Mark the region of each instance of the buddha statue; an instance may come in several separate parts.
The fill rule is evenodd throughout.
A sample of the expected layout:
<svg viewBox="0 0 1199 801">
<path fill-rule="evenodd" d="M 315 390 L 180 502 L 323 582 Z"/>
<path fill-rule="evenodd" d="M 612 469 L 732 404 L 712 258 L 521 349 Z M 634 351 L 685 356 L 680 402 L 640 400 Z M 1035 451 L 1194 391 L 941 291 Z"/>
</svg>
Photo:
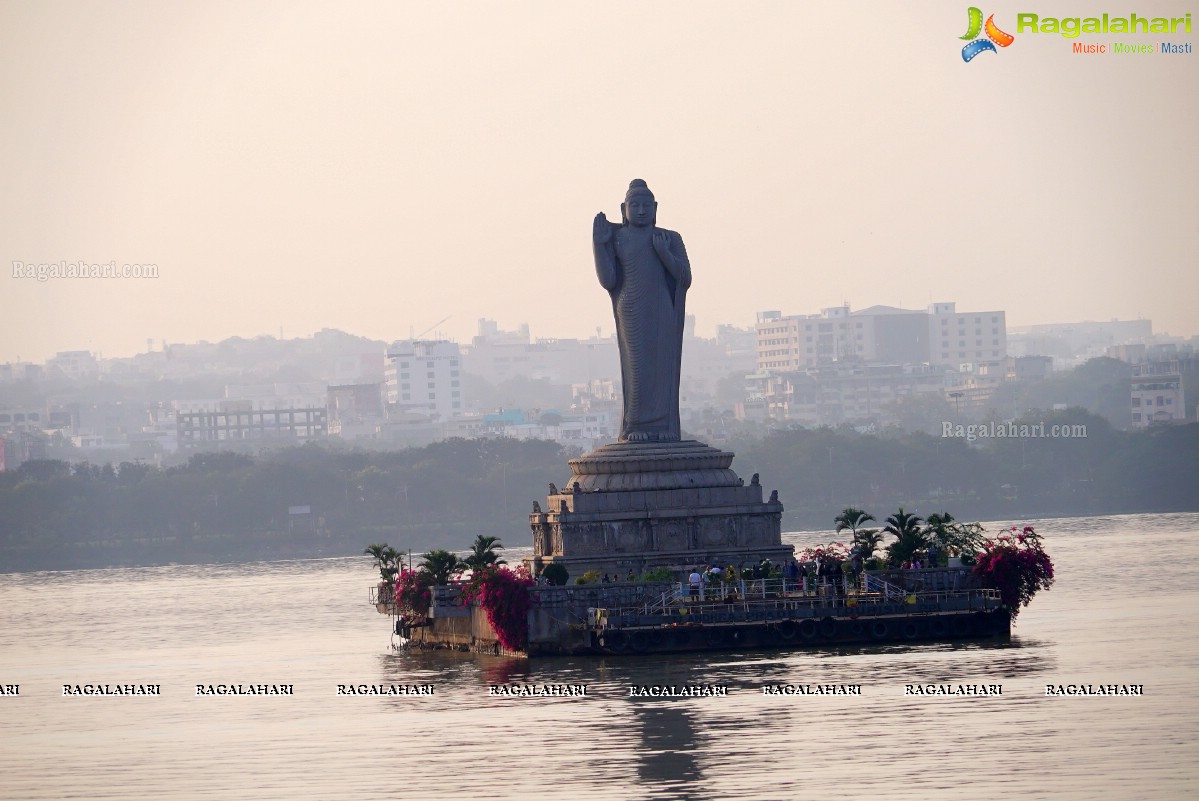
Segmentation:
<svg viewBox="0 0 1199 801">
<path fill-rule="evenodd" d="M 611 295 L 620 356 L 623 402 L 619 442 L 679 441 L 680 437 L 679 390 L 686 293 L 691 283 L 691 269 L 680 234 L 656 226 L 657 202 L 643 179 L 632 180 L 621 208 L 623 221 L 620 225 L 608 221 L 603 211 L 596 215 L 593 226 L 593 244 L 598 281 Z"/>
</svg>

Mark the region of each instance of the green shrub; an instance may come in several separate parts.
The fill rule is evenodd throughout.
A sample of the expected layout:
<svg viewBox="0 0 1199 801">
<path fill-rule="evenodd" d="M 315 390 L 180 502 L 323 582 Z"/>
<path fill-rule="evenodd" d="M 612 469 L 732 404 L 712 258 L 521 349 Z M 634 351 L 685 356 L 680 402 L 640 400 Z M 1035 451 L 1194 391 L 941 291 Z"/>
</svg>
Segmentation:
<svg viewBox="0 0 1199 801">
<path fill-rule="evenodd" d="M 601 579 L 601 573 L 595 569 L 584 573 L 580 578 L 576 580 L 576 584 L 581 584 L 600 583 Z"/>
</svg>

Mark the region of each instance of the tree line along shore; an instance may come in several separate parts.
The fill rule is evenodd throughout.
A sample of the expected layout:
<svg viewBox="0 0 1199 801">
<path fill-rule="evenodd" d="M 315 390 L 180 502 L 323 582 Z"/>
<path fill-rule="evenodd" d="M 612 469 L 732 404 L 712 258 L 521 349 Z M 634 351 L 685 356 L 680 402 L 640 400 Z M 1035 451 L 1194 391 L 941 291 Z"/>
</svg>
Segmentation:
<svg viewBox="0 0 1199 801">
<path fill-rule="evenodd" d="M 228 452 L 192 454 L 186 464 L 162 469 L 138 463 L 97 465 L 50 460 L 29 462 L 0 475 L 0 566 L 7 571 L 358 555 L 364 542 L 397 542 L 416 550 L 453 547 L 480 534 L 499 536 L 511 544 L 523 543 L 533 500 L 544 500 L 550 480 L 560 483 L 570 474 L 565 460 L 577 454 L 554 442 L 501 439 L 457 439 L 396 451 L 350 450 L 318 445 L 282 448 L 250 456 Z M 745 476 L 756 471 L 785 504 L 783 530 L 822 529 L 847 505 L 878 509 L 901 507 L 925 515 L 951 507 L 960 519 L 1001 519 L 1151 512 L 1199 511 L 1199 498 L 1192 486 L 1199 469 L 1199 424 L 1164 426 L 1136 432 L 1116 430 L 1105 419 L 1077 408 L 1015 421 L 1023 425 L 1086 427 L 1083 437 L 1003 437 L 975 439 L 899 431 L 868 435 L 849 429 L 776 430 L 761 438 L 715 443 L 737 454 L 733 467 Z"/>
</svg>

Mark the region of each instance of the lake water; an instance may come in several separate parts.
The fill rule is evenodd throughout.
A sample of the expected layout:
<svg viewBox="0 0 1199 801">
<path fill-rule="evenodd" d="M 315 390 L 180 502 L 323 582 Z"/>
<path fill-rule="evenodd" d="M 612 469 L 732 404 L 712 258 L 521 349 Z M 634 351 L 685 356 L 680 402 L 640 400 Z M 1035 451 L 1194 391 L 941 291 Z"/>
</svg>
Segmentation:
<svg viewBox="0 0 1199 801">
<path fill-rule="evenodd" d="M 0 697 L 0 799 L 437 799 L 442 798 L 745 799 L 1199 798 L 1199 653 L 1194 612 L 1199 606 L 1199 514 L 1033 520 L 1057 566 L 1058 582 L 1020 614 L 1010 643 L 903 646 L 660 657 L 522 660 L 442 652 L 392 652 L 388 620 L 365 602 L 375 574 L 366 558 L 0 575 L 0 684 L 20 684 L 20 695 Z M 587 685 L 585 698 L 492 698 L 487 686 L 507 682 Z M 999 697 L 905 697 L 905 683 L 1001 683 Z M 629 685 L 727 684 L 725 697 L 646 699 L 629 697 Z M 1142 697 L 1045 697 L 1045 684 L 1144 684 Z M 63 684 L 161 684 L 158 697 L 63 697 Z M 295 695 L 197 697 L 196 684 L 293 684 Z M 862 696 L 763 696 L 767 683 L 862 685 Z M 337 684 L 434 684 L 434 696 L 338 696 Z M 787 540 L 810 545 L 822 536 L 793 533 Z"/>
</svg>

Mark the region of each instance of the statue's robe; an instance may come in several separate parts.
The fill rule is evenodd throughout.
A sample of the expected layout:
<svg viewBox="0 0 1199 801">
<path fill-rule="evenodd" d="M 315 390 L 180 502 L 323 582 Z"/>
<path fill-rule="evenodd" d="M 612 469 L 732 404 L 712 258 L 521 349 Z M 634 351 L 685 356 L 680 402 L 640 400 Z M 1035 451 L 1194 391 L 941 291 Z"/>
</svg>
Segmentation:
<svg viewBox="0 0 1199 801">
<path fill-rule="evenodd" d="M 685 297 L 691 281 L 690 267 L 682 240 L 678 233 L 658 227 L 615 226 L 612 248 L 604 256 L 612 257 L 615 279 L 608 288 L 612 301 L 621 361 L 623 404 L 620 440 L 676 441 L 680 439 L 679 399 L 682 341 L 685 318 Z M 669 239 L 669 250 L 676 263 L 679 276 L 672 275 L 653 248 L 652 237 L 655 232 L 665 232 Z"/>
</svg>

